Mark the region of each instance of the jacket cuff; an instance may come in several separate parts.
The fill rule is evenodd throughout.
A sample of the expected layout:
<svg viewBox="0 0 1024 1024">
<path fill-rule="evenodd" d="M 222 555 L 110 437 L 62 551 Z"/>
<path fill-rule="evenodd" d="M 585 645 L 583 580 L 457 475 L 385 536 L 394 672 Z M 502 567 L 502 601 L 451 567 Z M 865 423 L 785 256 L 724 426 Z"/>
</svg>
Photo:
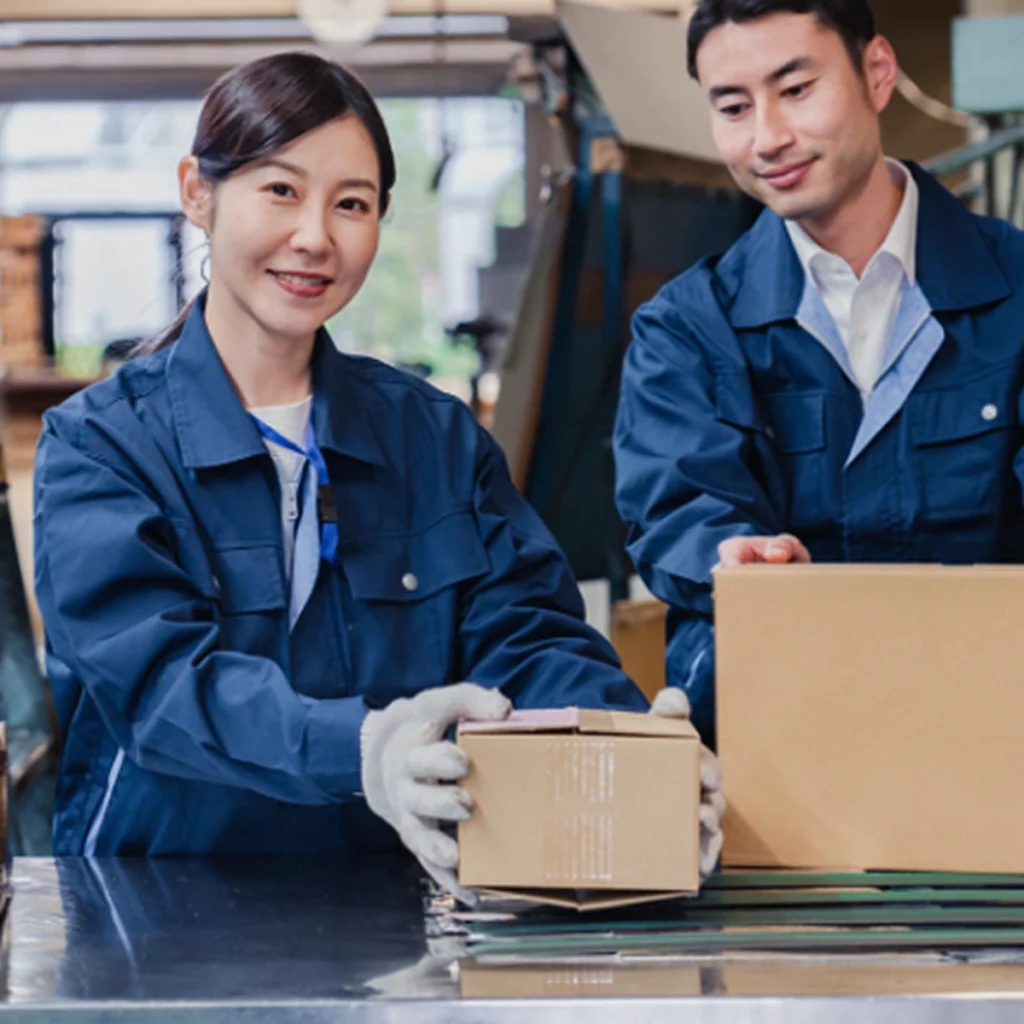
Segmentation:
<svg viewBox="0 0 1024 1024">
<path fill-rule="evenodd" d="M 309 775 L 334 801 L 342 801 L 359 794 L 362 787 L 360 737 L 362 727 L 369 710 L 362 697 L 319 700 L 312 705 L 307 721 L 306 732 L 307 751 L 306 768 Z"/>
</svg>

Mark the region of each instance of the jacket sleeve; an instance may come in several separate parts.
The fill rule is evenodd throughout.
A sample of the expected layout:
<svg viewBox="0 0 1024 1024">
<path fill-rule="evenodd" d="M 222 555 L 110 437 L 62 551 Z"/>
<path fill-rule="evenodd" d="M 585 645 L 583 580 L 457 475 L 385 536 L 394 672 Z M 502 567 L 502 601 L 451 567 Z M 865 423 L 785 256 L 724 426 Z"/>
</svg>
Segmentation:
<svg viewBox="0 0 1024 1024">
<path fill-rule="evenodd" d="M 545 525 L 512 484 L 504 456 L 489 434 L 478 428 L 473 500 L 475 517 L 490 560 L 490 573 L 470 584 L 460 598 L 460 641 L 463 677 L 481 685 L 500 687 L 518 708 L 531 708 L 571 706 L 647 710 L 646 699 L 624 674 L 610 644 L 585 622 L 583 600 L 565 557 Z"/>
<path fill-rule="evenodd" d="M 777 534 L 783 525 L 763 482 L 770 471 L 768 449 L 759 447 L 751 427 L 757 421 L 751 391 L 742 364 L 730 369 L 722 359 L 716 364 L 684 318 L 685 311 L 664 297 L 656 297 L 633 316 L 633 339 L 626 356 L 614 437 L 617 506 L 627 528 L 627 546 L 637 571 L 651 591 L 673 608 L 667 620 L 667 681 L 688 691 L 695 724 L 707 740 L 712 733 L 714 661 L 710 580 L 719 544 L 730 537 Z"/>
<path fill-rule="evenodd" d="M 176 530 L 138 478 L 59 436 L 50 427 L 44 430 L 37 455 L 35 495 L 36 579 L 38 597 L 52 653 L 69 668 L 96 705 L 107 727 L 130 759 L 146 770 L 248 789 L 283 801 L 321 805 L 347 799 L 360 789 L 359 733 L 367 708 L 359 697 L 315 701 L 296 693 L 282 669 L 271 660 L 220 649 L 216 601 L 203 593 L 176 558 Z"/>
</svg>

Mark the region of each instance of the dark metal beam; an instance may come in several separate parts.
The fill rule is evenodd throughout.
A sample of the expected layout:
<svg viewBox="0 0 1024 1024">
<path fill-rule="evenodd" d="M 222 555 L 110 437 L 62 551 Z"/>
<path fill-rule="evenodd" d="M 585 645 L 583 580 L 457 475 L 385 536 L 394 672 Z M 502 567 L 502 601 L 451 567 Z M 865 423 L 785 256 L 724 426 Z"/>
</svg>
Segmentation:
<svg viewBox="0 0 1024 1024">
<path fill-rule="evenodd" d="M 239 64 L 281 50 L 294 48 L 295 43 L 261 41 L 240 43 L 65 45 L 45 45 L 0 49 L 0 103 L 48 100 L 190 99 L 199 97 L 221 73 Z M 520 45 L 497 39 L 447 39 L 440 50 L 444 61 L 438 62 L 438 43 L 433 40 L 391 40 L 372 43 L 355 51 L 341 52 L 306 45 L 302 47 L 341 61 L 361 76 L 373 92 L 380 97 L 401 96 L 490 95 L 506 84 L 510 63 L 524 51 Z"/>
</svg>

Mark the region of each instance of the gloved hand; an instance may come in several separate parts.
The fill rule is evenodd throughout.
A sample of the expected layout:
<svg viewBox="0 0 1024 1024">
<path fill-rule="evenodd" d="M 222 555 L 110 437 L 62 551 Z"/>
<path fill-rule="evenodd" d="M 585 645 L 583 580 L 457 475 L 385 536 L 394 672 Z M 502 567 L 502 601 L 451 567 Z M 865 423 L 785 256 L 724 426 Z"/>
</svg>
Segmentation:
<svg viewBox="0 0 1024 1024">
<path fill-rule="evenodd" d="M 458 844 L 442 832 L 438 822 L 456 822 L 469 818 L 473 803 L 467 792 L 453 784 L 467 775 L 470 766 L 466 754 L 453 743 L 442 741 L 447 729 L 461 719 L 496 720 L 506 717 L 513 706 L 501 693 L 468 682 L 426 690 L 410 698 L 399 698 L 382 710 L 368 712 L 361 731 L 362 773 L 363 792 L 370 810 L 394 827 L 402 841 L 436 882 L 464 902 L 472 904 L 476 898 L 458 885 L 454 872 L 458 864 Z"/>
<path fill-rule="evenodd" d="M 722 823 L 726 810 L 726 805 L 721 789 L 721 770 L 718 758 L 702 744 L 700 764 L 701 796 L 700 819 L 700 875 L 702 883 L 713 873 L 721 852 L 723 842 Z M 651 707 L 651 713 L 666 717 L 690 719 L 690 704 L 685 692 L 675 687 L 668 687 L 657 693 Z"/>
</svg>

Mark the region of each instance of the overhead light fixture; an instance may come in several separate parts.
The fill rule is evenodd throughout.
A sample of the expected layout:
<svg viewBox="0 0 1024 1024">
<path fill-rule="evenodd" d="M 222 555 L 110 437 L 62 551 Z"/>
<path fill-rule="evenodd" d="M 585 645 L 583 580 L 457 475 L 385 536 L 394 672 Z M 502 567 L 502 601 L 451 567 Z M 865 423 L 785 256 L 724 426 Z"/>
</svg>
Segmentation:
<svg viewBox="0 0 1024 1024">
<path fill-rule="evenodd" d="M 377 32 L 387 13 L 388 5 L 387 0 L 298 0 L 297 13 L 317 42 L 330 45 L 354 46 L 369 42 Z"/>
</svg>

